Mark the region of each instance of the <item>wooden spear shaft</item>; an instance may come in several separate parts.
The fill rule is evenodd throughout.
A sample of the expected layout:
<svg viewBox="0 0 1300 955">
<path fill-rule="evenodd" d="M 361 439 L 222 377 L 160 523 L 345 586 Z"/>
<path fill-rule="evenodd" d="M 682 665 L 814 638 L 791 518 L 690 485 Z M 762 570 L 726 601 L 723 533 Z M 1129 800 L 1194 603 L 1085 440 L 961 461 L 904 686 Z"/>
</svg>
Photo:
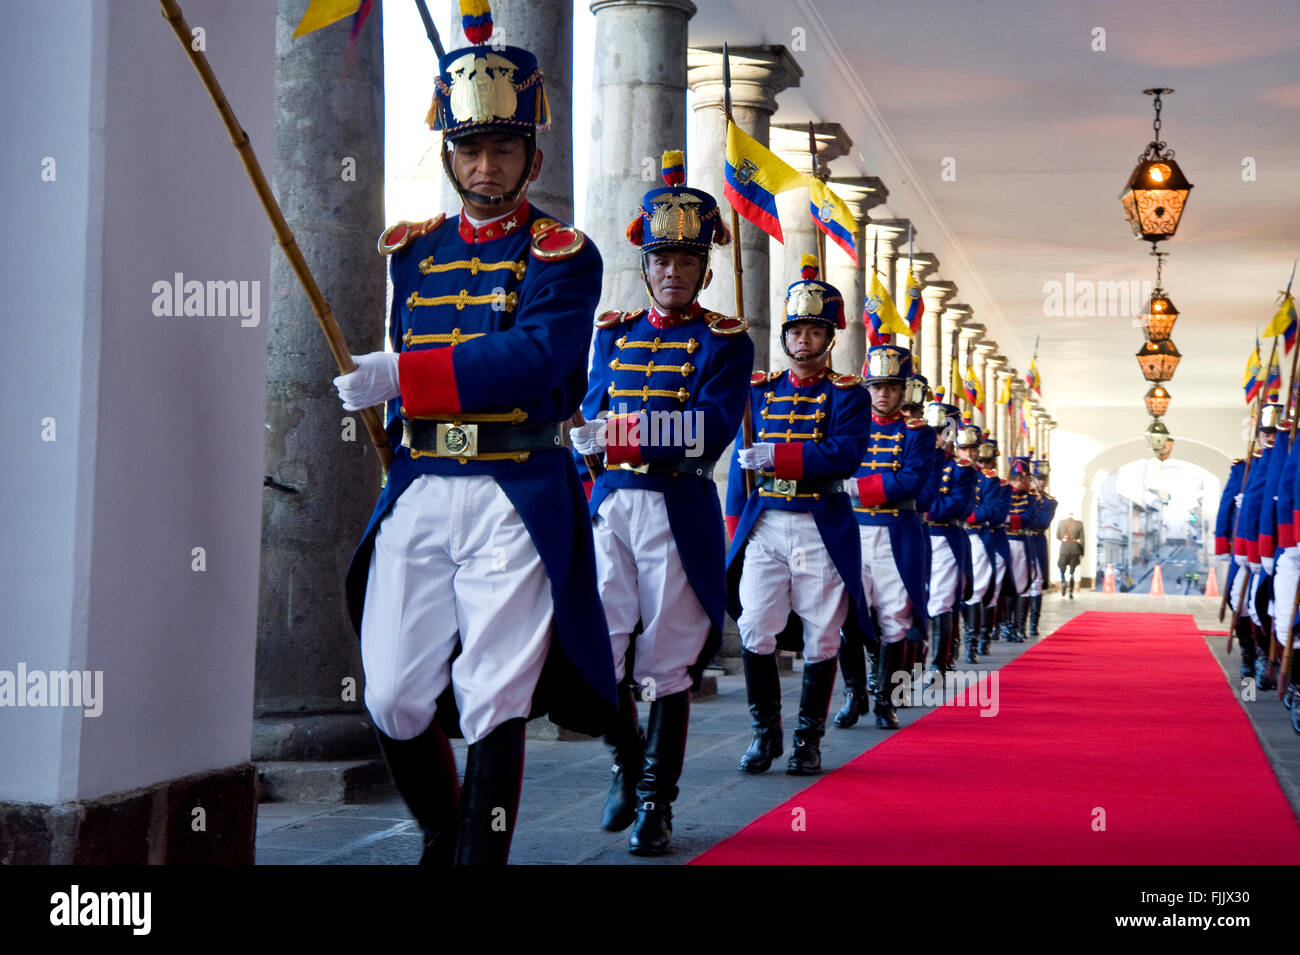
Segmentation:
<svg viewBox="0 0 1300 955">
<path fill-rule="evenodd" d="M 745 314 L 743 286 L 743 265 L 739 217 L 737 210 L 731 205 L 732 250 L 735 298 L 737 317 L 743 319 Z M 724 113 L 728 132 L 734 120 L 732 115 L 730 85 L 729 50 L 728 45 L 724 44 L 723 56 L 724 90 Z M 750 448 L 754 442 L 754 431 L 751 404 L 751 392 L 747 389 L 742 420 L 742 439 L 745 449 Z M 747 500 L 753 494 L 756 484 L 755 471 L 743 468 Z"/>
<path fill-rule="evenodd" d="M 277 239 L 306 293 L 341 374 L 356 370 L 344 336 L 312 274 L 263 172 L 248 138 L 229 104 L 204 52 L 193 47 L 191 30 L 175 0 L 160 0 L 162 12 L 189 58 L 214 104 L 270 221 Z M 359 412 L 385 472 L 391 463 L 392 453 L 387 433 L 376 409 L 369 408 Z"/>
</svg>

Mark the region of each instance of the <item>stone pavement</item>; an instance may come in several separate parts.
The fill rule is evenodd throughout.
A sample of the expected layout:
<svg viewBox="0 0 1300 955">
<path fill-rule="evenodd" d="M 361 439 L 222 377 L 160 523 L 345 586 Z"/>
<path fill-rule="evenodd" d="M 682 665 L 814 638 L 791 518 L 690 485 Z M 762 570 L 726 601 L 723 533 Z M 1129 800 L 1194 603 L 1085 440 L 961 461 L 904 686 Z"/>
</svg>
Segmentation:
<svg viewBox="0 0 1300 955">
<path fill-rule="evenodd" d="M 674 812 L 673 852 L 660 858 L 637 858 L 626 852 L 627 833 L 605 833 L 597 825 L 610 778 L 610 755 L 602 741 L 528 741 L 522 799 L 511 859 L 516 864 L 683 864 L 814 782 L 813 778 L 789 776 L 784 771 L 784 755 L 766 775 L 750 776 L 737 772 L 737 764 L 751 737 L 742 676 L 718 676 L 718 693 L 692 706 L 686 763 Z M 257 864 L 410 864 L 418 860 L 421 835 L 397 794 L 363 804 L 265 803 L 259 805 L 256 856 Z M 1202 631 L 1227 630 L 1217 619 L 1218 600 L 1198 597 L 1084 593 L 1069 601 L 1054 593 L 1045 596 L 1040 630 L 1046 637 L 1080 611 L 1096 610 L 1192 613 Z M 1244 704 L 1293 810 L 1300 816 L 1300 738 L 1291 731 L 1288 715 L 1272 691 Z M 829 727 L 822 747 L 825 770 L 842 766 L 889 736 L 868 718 L 849 730 Z M 802 677 L 797 672 L 783 674 L 783 717 L 788 755 Z M 975 670 L 996 669 L 1036 644 L 997 643 Z M 1153 681 L 1160 678 L 1159 661 L 1142 652 L 1141 633 L 1135 633 L 1133 653 L 1115 665 L 1143 668 Z M 1224 655 L 1225 636 L 1205 637 L 1235 686 L 1239 655 Z M 922 706 L 899 710 L 904 727 L 930 711 Z M 1134 720 L 1121 731 L 1140 732 L 1142 700 L 1135 700 Z M 464 765 L 465 743 L 453 743 L 460 766 Z M 1188 687 L 1187 706 L 1196 706 L 1196 687 Z M 843 701 L 838 685 L 831 712 Z"/>
</svg>

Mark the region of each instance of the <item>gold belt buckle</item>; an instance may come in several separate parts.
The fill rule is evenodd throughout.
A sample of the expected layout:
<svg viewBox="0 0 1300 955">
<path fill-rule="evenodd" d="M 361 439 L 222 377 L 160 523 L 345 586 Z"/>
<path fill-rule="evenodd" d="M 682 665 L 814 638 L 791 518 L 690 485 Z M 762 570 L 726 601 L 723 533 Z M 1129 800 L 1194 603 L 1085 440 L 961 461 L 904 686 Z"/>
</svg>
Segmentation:
<svg viewBox="0 0 1300 955">
<path fill-rule="evenodd" d="M 773 482 L 773 489 L 774 493 L 791 497 L 797 494 L 798 483 L 796 480 L 776 478 Z"/>
<path fill-rule="evenodd" d="M 638 466 L 633 466 L 627 462 L 621 462 L 617 468 L 639 474 L 648 474 L 650 466 L 648 462 Z"/>
<path fill-rule="evenodd" d="M 476 457 L 478 453 L 477 442 L 477 424 L 436 423 L 435 452 L 440 456 L 461 457 Z"/>
</svg>

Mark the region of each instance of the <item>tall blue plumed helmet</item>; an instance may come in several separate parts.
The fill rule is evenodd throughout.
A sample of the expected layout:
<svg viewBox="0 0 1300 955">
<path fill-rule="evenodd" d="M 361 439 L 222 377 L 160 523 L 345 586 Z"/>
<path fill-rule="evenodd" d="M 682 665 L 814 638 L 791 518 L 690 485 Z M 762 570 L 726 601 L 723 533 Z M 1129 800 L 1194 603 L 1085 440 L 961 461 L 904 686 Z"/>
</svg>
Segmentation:
<svg viewBox="0 0 1300 955">
<path fill-rule="evenodd" d="M 837 288 L 819 278 L 820 270 L 817 257 L 805 252 L 801 257 L 800 279 L 787 287 L 782 323 L 781 344 L 787 356 L 792 357 L 786 342 L 785 329 L 797 323 L 810 322 L 820 325 L 830 332 L 826 347 L 819 355 L 833 347 L 835 332 L 846 328 L 843 295 Z"/>
<path fill-rule="evenodd" d="M 1050 462 L 1045 458 L 1036 458 L 1032 460 L 1032 473 L 1035 478 L 1046 479 L 1050 476 Z"/>
<path fill-rule="evenodd" d="M 997 440 L 991 437 L 986 429 L 984 429 L 976 454 L 978 460 L 987 464 L 991 464 L 998 457 L 999 449 Z"/>
<path fill-rule="evenodd" d="M 472 135 L 487 133 L 510 133 L 525 139 L 528 159 L 521 182 L 500 197 L 487 196 L 462 188 L 451 167 L 448 147 L 443 150 L 444 169 L 460 195 L 492 206 L 512 201 L 525 189 L 536 152 L 536 129 L 550 127 L 550 112 L 542 75 L 536 57 L 526 49 L 490 43 L 493 26 L 488 0 L 460 0 L 462 27 L 471 46 L 448 51 L 440 58 L 433 99 L 425 121 L 431 129 L 444 133 L 444 147 Z"/>
<path fill-rule="evenodd" d="M 903 406 L 915 406 L 920 407 L 925 406 L 932 396 L 926 377 L 915 370 L 915 363 L 913 363 L 913 373 L 906 379 L 904 387 Z"/>
<path fill-rule="evenodd" d="M 1009 475 L 1013 477 L 1018 476 L 1030 476 L 1032 473 L 1032 459 L 1028 456 L 1013 456 L 1009 462 Z"/>
<path fill-rule="evenodd" d="M 945 432 L 951 429 L 951 437 L 955 441 L 961 422 L 961 413 L 958 407 L 944 401 L 945 394 L 943 387 L 935 389 L 935 400 L 926 405 L 923 416 L 925 423 L 938 432 Z"/>
<path fill-rule="evenodd" d="M 891 344 L 882 344 L 869 348 L 864 364 L 862 376 L 868 385 L 878 382 L 896 382 L 905 384 L 913 373 L 913 363 L 910 349 Z"/>
<path fill-rule="evenodd" d="M 956 447 L 961 448 L 977 449 L 984 435 L 981 429 L 973 423 L 969 414 L 963 416 L 956 438 Z"/>
</svg>

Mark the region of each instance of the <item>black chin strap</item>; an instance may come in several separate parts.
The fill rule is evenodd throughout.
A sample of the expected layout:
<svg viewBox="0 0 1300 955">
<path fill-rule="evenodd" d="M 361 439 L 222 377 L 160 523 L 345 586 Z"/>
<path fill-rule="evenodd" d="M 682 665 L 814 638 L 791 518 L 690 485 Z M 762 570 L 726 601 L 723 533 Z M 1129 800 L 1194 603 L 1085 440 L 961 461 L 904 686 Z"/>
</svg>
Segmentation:
<svg viewBox="0 0 1300 955">
<path fill-rule="evenodd" d="M 526 160 L 523 174 L 514 188 L 499 196 L 489 196 L 463 187 L 456 176 L 452 166 L 450 157 L 455 145 L 450 150 L 444 146 L 442 153 L 444 171 L 463 202 L 468 200 L 477 204 L 497 207 L 512 202 L 524 192 L 529 180 L 536 154 L 536 137 L 526 136 Z"/>
</svg>

